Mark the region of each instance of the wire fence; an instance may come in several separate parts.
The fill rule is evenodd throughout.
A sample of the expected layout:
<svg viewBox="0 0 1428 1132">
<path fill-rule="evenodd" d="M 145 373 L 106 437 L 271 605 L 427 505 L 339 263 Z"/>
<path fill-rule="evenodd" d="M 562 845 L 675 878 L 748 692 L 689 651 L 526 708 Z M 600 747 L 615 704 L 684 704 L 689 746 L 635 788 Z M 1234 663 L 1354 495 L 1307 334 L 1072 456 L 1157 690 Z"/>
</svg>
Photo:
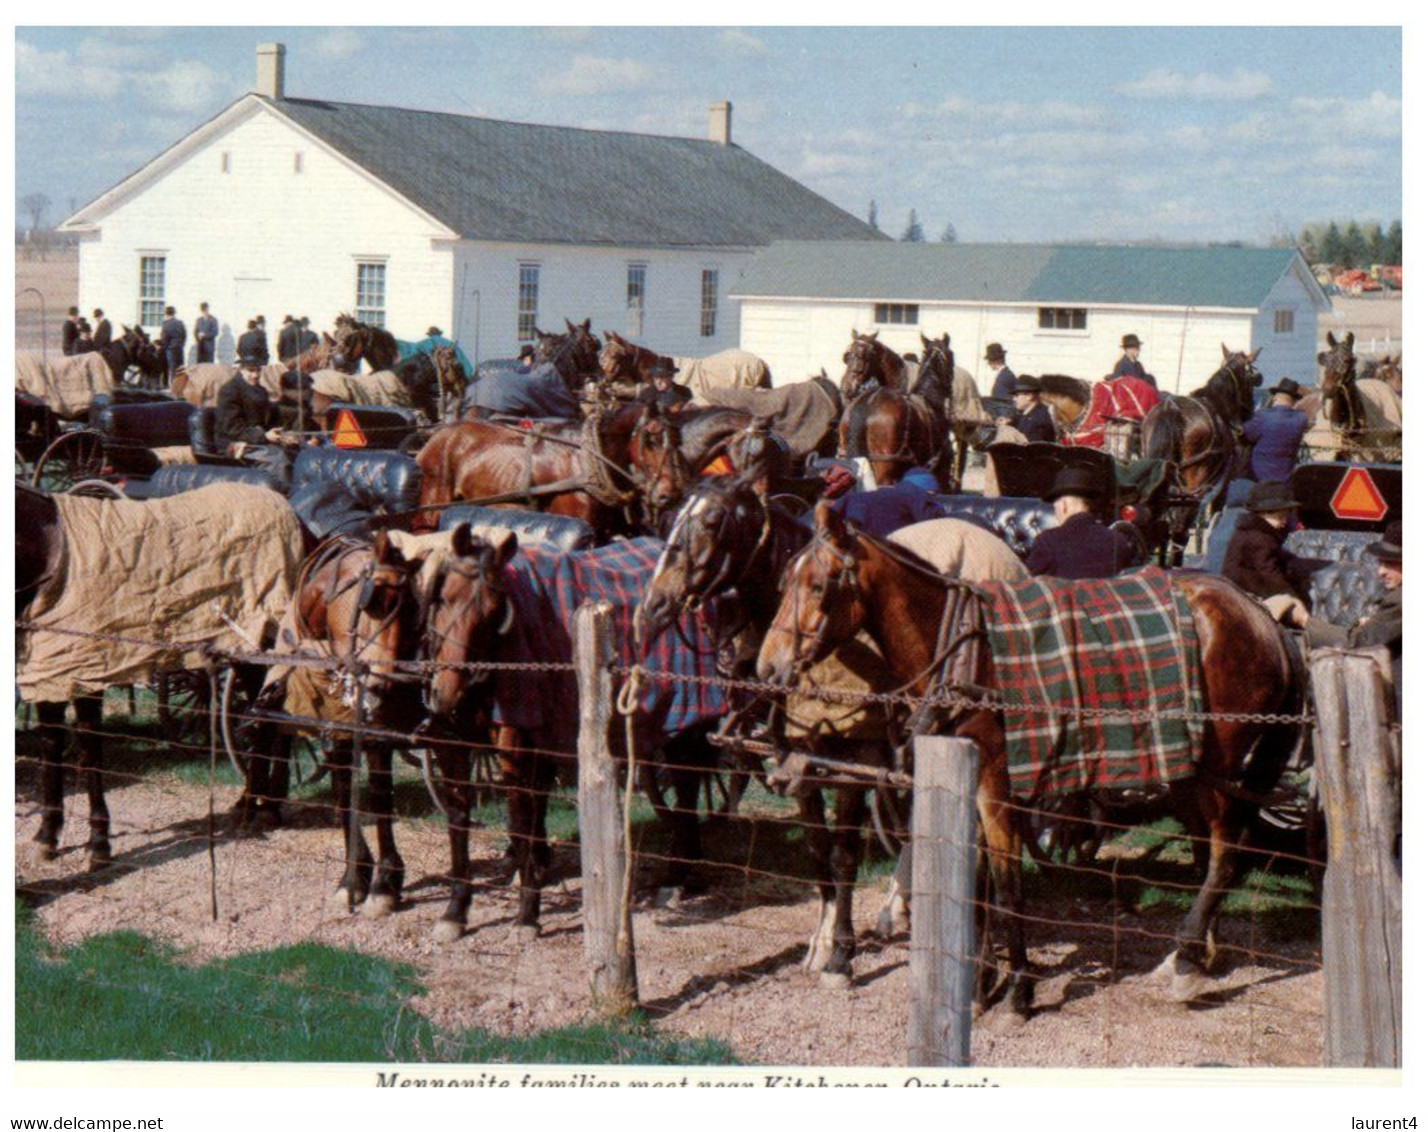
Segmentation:
<svg viewBox="0 0 1428 1132">
<path fill-rule="evenodd" d="M 215 650 L 189 701 L 166 708 L 110 692 L 101 715 L 40 724 L 27 709 L 20 718 L 18 838 L 34 836 L 47 812 L 43 779 L 63 740 L 105 744 L 106 755 L 80 758 L 115 796 L 111 866 L 84 871 L 85 827 L 72 815 L 56 859 L 22 858 L 20 889 L 55 944 L 122 927 L 178 942 L 200 959 L 219 960 L 300 943 L 323 943 L 418 965 L 427 994 L 406 1004 L 436 1024 L 437 1043 L 392 1050 L 392 1057 L 437 1058 L 462 1028 L 528 1034 L 593 1017 L 590 895 L 610 870 L 630 877 L 625 938 L 638 1003 L 664 1033 L 722 1039 L 740 1060 L 766 1064 L 903 1064 L 909 1056 L 908 1023 L 920 995 L 907 909 L 932 906 L 894 850 L 908 841 L 909 774 L 888 775 L 887 748 L 860 751 L 870 772 L 861 777 L 851 751 L 822 747 L 795 773 L 701 743 L 640 750 L 630 776 L 616 769 L 624 800 L 612 844 L 626 846 L 625 862 L 581 860 L 598 818 L 577 808 L 576 785 L 591 774 L 588 750 L 555 748 L 495 727 L 476 709 L 465 735 L 434 734 L 392 717 L 326 719 L 233 705 L 224 719 L 219 669 L 295 663 L 289 654 Z M 1222 904 L 1210 980 L 1196 987 L 1198 1011 L 1166 1001 L 1172 981 L 1160 962 L 1187 941 L 1181 925 L 1200 891 L 1213 841 L 1165 789 L 1001 803 L 1031 851 L 1010 870 L 1025 895 L 1021 905 L 981 883 L 963 901 L 989 927 L 957 950 L 937 942 L 938 959 L 960 965 L 991 1005 L 969 1034 L 974 1064 L 1130 1065 L 1141 1064 L 1315 1065 L 1324 1054 L 1320 881 L 1326 864 L 1308 796 L 1297 809 L 1309 829 L 1278 827 Z M 236 829 L 245 778 L 264 765 L 287 774 L 295 732 L 312 739 L 316 766 L 282 798 L 282 825 Z M 1006 852 L 973 826 L 956 838 L 913 828 L 914 857 L 952 850 Z M 577 670 L 577 664 L 401 663 L 399 669 L 423 677 L 444 666 L 479 674 Z M 714 680 L 727 697 L 784 695 L 786 686 L 640 670 L 652 684 Z M 853 697 L 833 689 L 799 689 L 813 698 L 907 711 L 929 702 L 908 692 Z M 361 994 L 249 969 L 244 976 L 343 1005 Z M 1013 936 L 1027 938 L 1030 1021 L 1017 1023 Z M 1002 711 L 1008 700 L 993 692 L 933 696 L 941 709 Z M 473 812 L 469 869 L 446 826 L 456 812 Z M 350 658 L 307 659 L 337 682 L 369 674 Z M 257 1026 L 275 1022 L 269 1007 L 242 1001 L 224 1005 Z M 611 695 L 606 757 L 619 759 L 624 733 Z M 1314 712 L 1234 718 L 1312 727 Z M 401 878 L 392 903 L 372 899 L 384 876 Z M 539 938 L 532 940 L 530 888 L 540 879 Z M 100 989 L 124 984 L 118 971 L 86 971 Z M 611 685 L 631 680 L 631 667 L 602 663 Z M 367 773 L 359 795 L 350 775 L 355 756 Z M 453 916 L 464 883 L 470 887 L 470 910 Z M 882 823 L 866 821 L 869 789 Z M 1292 785 L 1309 785 L 1307 762 Z M 1200 722 L 1226 716 L 1184 712 Z M 605 1056 L 590 1038 L 590 1061 Z"/>
</svg>

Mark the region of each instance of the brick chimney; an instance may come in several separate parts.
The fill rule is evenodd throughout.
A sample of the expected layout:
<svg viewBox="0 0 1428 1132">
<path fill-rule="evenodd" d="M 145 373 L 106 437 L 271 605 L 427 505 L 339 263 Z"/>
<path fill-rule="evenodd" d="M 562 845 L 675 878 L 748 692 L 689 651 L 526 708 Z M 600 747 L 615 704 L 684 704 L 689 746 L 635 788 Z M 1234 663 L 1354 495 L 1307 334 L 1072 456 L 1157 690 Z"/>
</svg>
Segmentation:
<svg viewBox="0 0 1428 1132">
<path fill-rule="evenodd" d="M 710 105 L 708 113 L 708 137 L 711 142 L 726 146 L 732 144 L 731 136 L 733 107 L 731 101 L 721 101 Z"/>
<path fill-rule="evenodd" d="M 284 99 L 285 71 L 285 45 L 278 43 L 260 44 L 257 48 L 256 93 L 275 100 Z"/>
</svg>

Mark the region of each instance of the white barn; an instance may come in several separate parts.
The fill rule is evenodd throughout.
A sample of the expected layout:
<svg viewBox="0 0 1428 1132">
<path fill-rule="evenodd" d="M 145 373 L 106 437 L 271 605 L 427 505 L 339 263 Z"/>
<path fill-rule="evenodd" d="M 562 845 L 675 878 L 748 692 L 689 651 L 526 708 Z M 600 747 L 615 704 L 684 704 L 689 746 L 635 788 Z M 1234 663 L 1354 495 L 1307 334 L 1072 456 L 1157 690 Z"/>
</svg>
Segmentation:
<svg viewBox="0 0 1428 1132">
<path fill-rule="evenodd" d="M 665 353 L 700 356 L 739 344 L 738 311 L 726 294 L 757 251 L 775 240 L 883 240 L 879 233 L 732 143 L 730 103 L 711 106 L 709 141 L 532 125 L 458 115 L 285 97 L 283 47 L 274 43 L 258 49 L 258 86 L 68 219 L 61 228 L 79 234 L 79 306 L 105 308 L 115 321 L 157 328 L 167 304 L 191 327 L 203 300 L 222 323 L 218 357 L 228 361 L 249 317 L 264 314 L 272 346 L 283 314 L 306 315 L 319 330 L 344 311 L 385 326 L 401 339 L 418 339 L 434 324 L 457 339 L 472 359 L 513 356 L 534 327 L 563 330 L 563 320 L 592 317 L 594 328 L 616 330 Z"/>
<path fill-rule="evenodd" d="M 1015 373 L 1057 373 L 1091 379 L 1107 376 L 1120 356 L 1121 336 L 1134 332 L 1143 342 L 1141 361 L 1165 391 L 1190 392 L 1220 366 L 1222 343 L 1233 349 L 1263 348 L 1257 366 L 1270 382 L 1287 375 L 1302 383 L 1316 381 L 1315 347 L 1318 315 L 1331 305 L 1300 253 L 1290 249 L 857 243 L 778 242 L 761 253 L 731 295 L 740 306 L 741 347 L 764 357 L 778 381 L 798 380 L 823 368 L 837 378 L 852 331 L 872 332 L 900 353 L 920 352 L 919 335 L 950 334 L 957 363 L 975 375 L 984 394 L 991 383 L 983 356 L 988 342 L 1001 342 Z"/>
</svg>

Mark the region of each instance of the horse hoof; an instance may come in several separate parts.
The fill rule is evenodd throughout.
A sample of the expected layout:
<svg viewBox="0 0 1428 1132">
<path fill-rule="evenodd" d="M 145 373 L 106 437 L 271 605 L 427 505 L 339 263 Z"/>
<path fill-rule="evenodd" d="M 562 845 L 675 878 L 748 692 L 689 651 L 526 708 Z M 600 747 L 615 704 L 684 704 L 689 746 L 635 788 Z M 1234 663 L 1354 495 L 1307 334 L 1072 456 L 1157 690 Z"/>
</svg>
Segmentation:
<svg viewBox="0 0 1428 1132">
<path fill-rule="evenodd" d="M 822 988 L 830 990 L 847 990 L 851 988 L 852 982 L 850 975 L 846 973 L 838 972 L 822 971 L 819 977 L 819 983 Z"/>
<path fill-rule="evenodd" d="M 60 854 L 57 845 L 45 844 L 41 843 L 38 847 L 37 851 L 40 861 L 52 861 L 58 858 Z"/>
<path fill-rule="evenodd" d="M 112 856 L 107 853 L 91 855 L 89 866 L 89 873 L 98 873 L 106 871 L 112 867 L 114 863 Z"/>
<path fill-rule="evenodd" d="M 1209 981 L 1205 974 L 1191 964 L 1188 970 L 1177 970 L 1170 983 L 1168 994 L 1169 1001 L 1180 1004 L 1187 1004 L 1198 998 L 1209 989 Z"/>
<path fill-rule="evenodd" d="M 347 888 L 339 887 L 330 893 L 327 898 L 327 903 L 330 909 L 335 912 L 349 912 L 353 906 L 353 901 L 349 899 L 349 894 Z"/>
<path fill-rule="evenodd" d="M 456 921 L 442 919 L 434 926 L 431 933 L 433 941 L 439 944 L 448 944 L 456 942 L 462 937 L 464 930 L 464 925 Z"/>
<path fill-rule="evenodd" d="M 382 918 L 391 915 L 397 907 L 397 898 L 390 894 L 370 894 L 360 907 L 360 912 L 363 917 L 370 919 Z"/>
<path fill-rule="evenodd" d="M 654 904 L 655 908 L 662 908 L 677 909 L 683 901 L 684 889 L 678 886 L 659 887 L 655 895 Z"/>
</svg>

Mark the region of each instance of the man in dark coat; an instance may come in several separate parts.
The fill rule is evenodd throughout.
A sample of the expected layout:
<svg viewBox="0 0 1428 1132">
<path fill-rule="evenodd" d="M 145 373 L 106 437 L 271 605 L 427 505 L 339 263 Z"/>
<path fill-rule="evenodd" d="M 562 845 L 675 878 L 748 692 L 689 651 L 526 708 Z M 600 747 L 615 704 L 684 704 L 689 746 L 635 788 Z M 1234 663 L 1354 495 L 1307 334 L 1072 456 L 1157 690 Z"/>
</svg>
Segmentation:
<svg viewBox="0 0 1428 1132">
<path fill-rule="evenodd" d="M 265 469 L 285 491 L 290 479 L 290 470 L 287 456 L 281 446 L 282 434 L 280 429 L 273 426 L 276 410 L 267 392 L 260 383 L 262 366 L 255 355 L 240 356 L 239 372 L 219 389 L 215 413 L 215 440 L 225 447 L 230 455 Z"/>
<path fill-rule="evenodd" d="M 1017 413 L 1011 418 L 1002 420 L 1022 433 L 1029 442 L 1042 442 L 1055 443 L 1057 438 L 1055 425 L 1048 409 L 1040 400 L 1041 385 L 1037 379 L 1027 376 L 1020 376 L 1015 379 L 1013 398 Z"/>
<path fill-rule="evenodd" d="M 1245 513 L 1240 517 L 1225 554 L 1223 576 L 1254 596 L 1262 599 L 1278 594 L 1288 594 L 1307 604 L 1311 574 L 1328 564 L 1318 559 L 1298 558 L 1283 548 L 1284 542 L 1290 532 L 1289 525 L 1297 504 L 1284 482 L 1257 483 L 1249 494 Z"/>
<path fill-rule="evenodd" d="M 656 406 L 665 413 L 678 413 L 692 398 L 692 391 L 687 387 L 678 385 L 673 381 L 676 371 L 672 365 L 662 360 L 656 362 L 649 370 L 650 382 L 642 386 L 636 396 L 637 402 Z"/>
<path fill-rule="evenodd" d="M 75 352 L 74 347 L 79 337 L 80 312 L 78 307 L 70 307 L 65 321 L 62 325 L 62 352 L 64 356 L 72 356 Z"/>
<path fill-rule="evenodd" d="M 1147 372 L 1139 360 L 1142 343 L 1135 334 L 1128 334 L 1123 336 L 1121 343 L 1123 353 L 1110 376 L 1113 379 L 1128 376 L 1134 377 L 1146 382 L 1153 388 L 1158 389 L 1155 378 Z"/>
<path fill-rule="evenodd" d="M 161 327 L 159 345 L 166 362 L 169 383 L 171 384 L 178 369 L 182 367 L 184 362 L 184 350 L 187 334 L 186 329 L 182 321 L 176 317 L 175 308 L 171 306 L 165 308 L 165 319 Z"/>
<path fill-rule="evenodd" d="M 200 315 L 195 322 L 194 332 L 196 348 L 196 362 L 201 364 L 214 362 L 216 340 L 219 333 L 218 320 L 210 313 L 208 302 L 200 302 Z"/>
<path fill-rule="evenodd" d="M 1253 445 L 1250 457 L 1250 478 L 1260 482 L 1287 482 L 1295 468 L 1302 439 L 1309 426 L 1308 417 L 1294 407 L 1299 395 L 1298 385 L 1286 376 L 1273 388 L 1270 405 L 1256 412 L 1243 427 L 1243 436 Z"/>
<path fill-rule="evenodd" d="M 1025 564 L 1032 574 L 1068 579 L 1109 578 L 1136 564 L 1137 552 L 1132 540 L 1120 531 L 1113 531 L 1094 515 L 1092 506 L 1103 495 L 1103 487 L 1093 472 L 1080 466 L 1059 469 L 1045 500 L 1054 504 L 1059 525 L 1042 532 L 1033 543 Z"/>
<path fill-rule="evenodd" d="M 245 333 L 240 336 L 237 345 L 237 351 L 240 359 L 248 359 L 255 360 L 260 367 L 267 366 L 269 359 L 269 355 L 266 336 L 259 327 L 256 320 L 249 320 Z"/>
<path fill-rule="evenodd" d="M 302 316 L 298 321 L 299 330 L 298 339 L 298 350 L 299 354 L 306 352 L 319 344 L 320 340 L 317 334 L 310 329 L 310 319 L 306 316 Z"/>
<path fill-rule="evenodd" d="M 946 511 L 936 498 L 938 487 L 935 477 L 924 467 L 914 466 L 904 473 L 898 484 L 845 495 L 834 505 L 843 518 L 876 537 L 885 538 L 903 527 L 923 521 L 945 517 Z"/>
<path fill-rule="evenodd" d="M 985 352 L 985 358 L 990 368 L 992 383 L 990 395 L 993 399 L 1010 400 L 1014 392 L 1016 376 L 1006 364 L 1006 354 L 1003 346 L 999 343 L 993 342 L 988 345 Z"/>
<path fill-rule="evenodd" d="M 94 322 L 93 339 L 95 349 L 102 352 L 112 343 L 112 324 L 105 316 L 103 310 L 96 308 L 93 313 Z"/>
<path fill-rule="evenodd" d="M 279 361 L 285 365 L 300 354 L 300 339 L 301 327 L 291 314 L 284 316 L 283 324 L 278 336 L 277 344 Z"/>
</svg>

